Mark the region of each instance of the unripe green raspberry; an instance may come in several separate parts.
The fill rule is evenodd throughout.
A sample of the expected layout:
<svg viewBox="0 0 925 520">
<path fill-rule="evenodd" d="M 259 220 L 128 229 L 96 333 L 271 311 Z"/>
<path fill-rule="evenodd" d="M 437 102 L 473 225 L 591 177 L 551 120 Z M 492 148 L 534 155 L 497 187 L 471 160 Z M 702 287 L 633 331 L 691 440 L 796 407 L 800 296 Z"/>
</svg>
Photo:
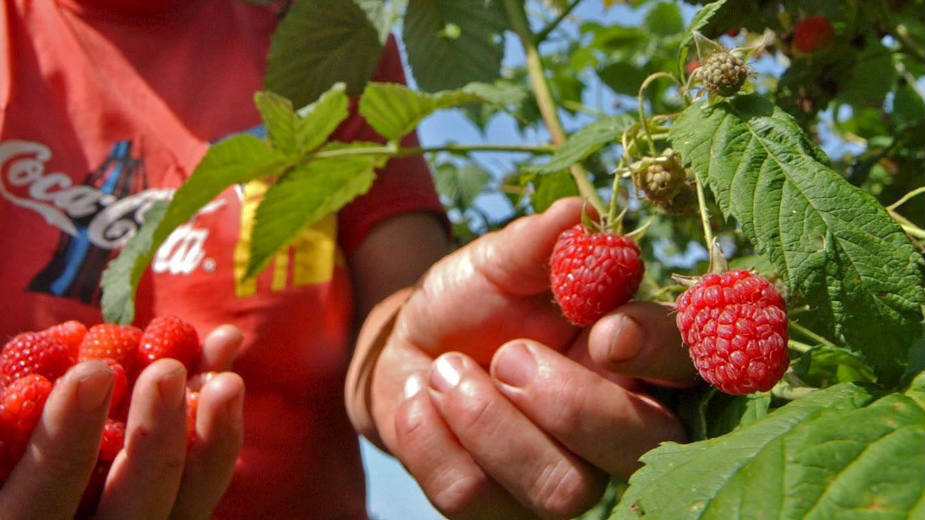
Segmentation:
<svg viewBox="0 0 925 520">
<path fill-rule="evenodd" d="M 725 97 L 732 96 L 738 92 L 749 75 L 749 69 L 740 59 L 727 52 L 716 52 L 707 58 L 702 67 L 698 69 L 705 86 L 711 93 Z"/>
</svg>

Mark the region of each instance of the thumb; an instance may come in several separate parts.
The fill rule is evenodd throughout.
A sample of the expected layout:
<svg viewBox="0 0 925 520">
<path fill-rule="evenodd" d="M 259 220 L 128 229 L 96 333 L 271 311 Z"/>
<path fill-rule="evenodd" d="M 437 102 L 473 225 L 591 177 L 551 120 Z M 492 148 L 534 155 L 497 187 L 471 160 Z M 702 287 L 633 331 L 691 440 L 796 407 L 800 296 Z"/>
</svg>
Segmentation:
<svg viewBox="0 0 925 520">
<path fill-rule="evenodd" d="M 682 342 L 674 320 L 675 311 L 672 306 L 653 302 L 632 302 L 618 308 L 594 324 L 587 337 L 587 351 L 591 358 L 598 366 L 611 373 L 637 377 L 672 386 L 687 386 L 697 381 L 697 373 Z"/>
</svg>

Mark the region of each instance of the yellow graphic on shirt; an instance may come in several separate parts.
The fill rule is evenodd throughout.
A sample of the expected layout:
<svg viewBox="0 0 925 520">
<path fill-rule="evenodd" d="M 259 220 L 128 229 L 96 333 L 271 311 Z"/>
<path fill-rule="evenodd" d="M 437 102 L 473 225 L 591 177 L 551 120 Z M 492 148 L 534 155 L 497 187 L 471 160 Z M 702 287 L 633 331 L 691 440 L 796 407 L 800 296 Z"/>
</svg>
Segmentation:
<svg viewBox="0 0 925 520">
<path fill-rule="evenodd" d="M 335 266 L 343 266 L 345 262 L 336 242 L 337 224 L 336 214 L 331 214 L 298 234 L 289 244 L 276 253 L 266 269 L 272 269 L 270 289 L 276 291 L 286 289 L 289 279 L 295 287 L 328 282 L 332 277 Z M 256 180 L 248 183 L 244 188 L 241 211 L 240 232 L 233 256 L 236 293 L 237 297 L 246 297 L 255 294 L 257 290 L 257 276 L 241 283 L 240 278 L 246 270 L 250 257 L 250 243 L 254 220 L 258 205 L 268 187 L 266 181 Z"/>
</svg>

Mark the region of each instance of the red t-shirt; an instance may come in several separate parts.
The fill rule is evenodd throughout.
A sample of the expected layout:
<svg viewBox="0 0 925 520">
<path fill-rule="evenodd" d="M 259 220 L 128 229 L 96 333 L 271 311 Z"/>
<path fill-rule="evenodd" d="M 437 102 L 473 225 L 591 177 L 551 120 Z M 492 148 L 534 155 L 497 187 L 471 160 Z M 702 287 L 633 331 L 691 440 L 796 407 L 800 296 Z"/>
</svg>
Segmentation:
<svg viewBox="0 0 925 520">
<path fill-rule="evenodd" d="M 98 275 L 139 224 L 151 200 L 168 198 L 193 169 L 212 141 L 260 125 L 252 94 L 261 87 L 269 38 L 280 16 L 276 9 L 232 0 L 137 0 L 51 1 L 5 0 L 0 8 L 0 272 L 0 338 L 75 318 L 90 324 L 100 322 Z M 226 518 L 364 518 L 364 483 L 356 438 L 343 409 L 342 383 L 348 359 L 352 308 L 351 286 L 345 260 L 375 222 L 408 211 L 442 211 L 425 164 L 420 158 L 391 160 L 368 193 L 305 232 L 252 283 L 236 284 L 234 273 L 247 264 L 248 222 L 263 189 L 259 182 L 228 189 L 173 233 L 158 251 L 138 291 L 136 324 L 143 325 L 155 314 L 175 314 L 193 322 L 201 336 L 223 322 L 238 325 L 247 338 L 235 369 L 246 379 L 245 442 L 232 484 L 216 514 Z M 396 44 L 390 40 L 374 78 L 383 81 L 404 81 Z M 375 139 L 370 128 L 355 114 L 336 131 L 338 140 Z"/>
</svg>

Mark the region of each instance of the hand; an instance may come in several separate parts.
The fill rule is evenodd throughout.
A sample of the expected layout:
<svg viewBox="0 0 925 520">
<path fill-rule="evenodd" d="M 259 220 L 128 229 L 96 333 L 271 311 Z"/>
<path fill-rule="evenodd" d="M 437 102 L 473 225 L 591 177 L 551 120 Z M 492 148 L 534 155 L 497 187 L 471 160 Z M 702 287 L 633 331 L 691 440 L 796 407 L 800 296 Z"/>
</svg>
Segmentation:
<svg viewBox="0 0 925 520">
<path fill-rule="evenodd" d="M 244 386 L 240 376 L 228 371 L 242 337 L 235 327 L 223 326 L 214 330 L 203 342 L 202 371 L 219 371 L 201 390 L 196 420 L 197 441 L 187 454 L 185 398 L 186 372 L 184 366 L 175 360 L 163 359 L 149 365 L 139 376 L 132 395 L 127 424 L 125 446 L 115 459 L 108 473 L 95 518 L 207 518 L 229 483 L 243 435 L 242 407 Z M 0 508 L 5 519 L 70 518 L 74 516 L 96 461 L 103 425 L 109 409 L 114 374 L 105 363 L 94 360 L 77 364 L 58 380 L 49 397 L 23 457 L 0 489 Z"/>
<path fill-rule="evenodd" d="M 403 307 L 373 372 L 370 409 L 381 441 L 408 469 L 437 508 L 452 518 L 570 517 L 588 508 L 599 498 L 609 474 L 626 477 L 638 467 L 637 457 L 663 440 L 682 440 L 683 430 L 668 410 L 641 392 L 640 379 L 676 386 L 693 382 L 695 373 L 681 343 L 668 307 L 652 303 L 627 303 L 587 329 L 579 329 L 563 318 L 549 293 L 547 261 L 558 234 L 580 220 L 581 201 L 570 199 L 557 203 L 544 214 L 520 219 L 499 232 L 489 234 L 435 264 Z"/>
</svg>

